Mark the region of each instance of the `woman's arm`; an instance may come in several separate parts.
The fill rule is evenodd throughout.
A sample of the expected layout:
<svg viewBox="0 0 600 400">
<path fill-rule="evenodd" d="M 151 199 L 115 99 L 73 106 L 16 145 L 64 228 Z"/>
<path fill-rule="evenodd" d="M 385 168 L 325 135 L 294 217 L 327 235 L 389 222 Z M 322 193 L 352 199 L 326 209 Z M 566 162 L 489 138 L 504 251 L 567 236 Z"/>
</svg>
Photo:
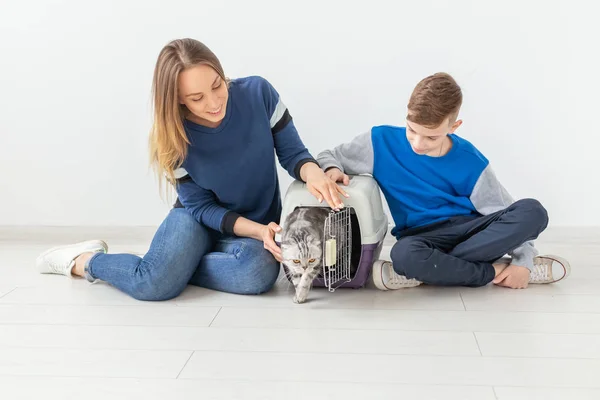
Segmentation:
<svg viewBox="0 0 600 400">
<path fill-rule="evenodd" d="M 260 224 L 243 217 L 237 213 L 227 209 L 218 204 L 214 195 L 211 191 L 205 189 L 196 184 L 192 179 L 182 168 L 177 171 L 178 175 L 186 174 L 177 180 L 177 187 L 178 198 L 180 202 L 195 218 L 200 223 L 210 228 L 225 234 L 252 238 L 263 242 L 265 249 L 271 252 L 276 259 L 281 263 L 281 250 L 274 240 L 274 234 L 282 229 L 276 223 L 272 222 L 267 225 Z"/>
<path fill-rule="evenodd" d="M 326 176 L 317 162 L 304 145 L 299 135 L 289 111 L 281 99 L 278 93 L 269 82 L 263 79 L 263 96 L 267 113 L 270 119 L 271 132 L 273 136 L 274 146 L 279 162 L 293 178 L 303 181 L 307 184 L 308 189 L 320 202 L 325 200 L 330 207 L 336 209 L 343 207 L 343 203 L 340 198 L 340 194 L 348 196 L 337 184 Z"/>
<path fill-rule="evenodd" d="M 240 216 L 236 221 L 233 229 L 236 236 L 247 237 L 262 241 L 264 244 L 264 248 L 271 252 L 276 259 L 280 262 L 282 261 L 281 254 L 281 250 L 274 240 L 275 233 L 280 232 L 281 228 L 276 223 L 272 222 L 267 225 L 260 224 Z"/>
<path fill-rule="evenodd" d="M 185 175 L 177 179 L 175 186 L 179 201 L 194 217 L 198 222 L 214 230 L 224 233 L 232 234 L 235 221 L 240 215 L 223 207 L 217 202 L 214 193 L 197 185 L 185 171 Z M 182 167 L 175 172 L 182 174 Z"/>
</svg>

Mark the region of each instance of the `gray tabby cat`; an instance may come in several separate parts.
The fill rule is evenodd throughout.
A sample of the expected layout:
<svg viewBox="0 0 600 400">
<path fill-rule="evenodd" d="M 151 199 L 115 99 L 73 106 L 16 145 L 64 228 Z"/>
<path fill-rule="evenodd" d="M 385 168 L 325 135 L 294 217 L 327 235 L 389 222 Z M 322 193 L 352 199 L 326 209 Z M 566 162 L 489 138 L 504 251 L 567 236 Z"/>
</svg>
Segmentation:
<svg viewBox="0 0 600 400">
<path fill-rule="evenodd" d="M 287 216 L 281 244 L 283 263 L 287 268 L 288 273 L 295 288 L 295 295 L 293 300 L 296 304 L 305 302 L 314 280 L 322 271 L 323 255 L 324 225 L 330 212 L 327 208 L 319 207 L 308 207 L 306 208 L 297 208 Z"/>
</svg>

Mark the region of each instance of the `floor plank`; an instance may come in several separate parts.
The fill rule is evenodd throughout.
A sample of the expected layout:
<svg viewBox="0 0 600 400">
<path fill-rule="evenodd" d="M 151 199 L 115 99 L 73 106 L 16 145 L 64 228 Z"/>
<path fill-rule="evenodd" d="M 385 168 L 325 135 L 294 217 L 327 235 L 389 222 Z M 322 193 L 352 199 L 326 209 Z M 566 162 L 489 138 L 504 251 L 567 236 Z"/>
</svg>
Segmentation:
<svg viewBox="0 0 600 400">
<path fill-rule="evenodd" d="M 600 368 L 600 360 L 574 359 L 432 356 L 372 355 L 338 354 L 313 354 L 226 352 L 195 352 L 180 375 L 181 379 L 249 379 L 259 381 L 298 381 L 335 382 L 394 383 L 444 385 L 468 385 L 475 384 L 487 386 L 534 386 L 600 388 L 597 372 Z M 318 365 L 326 368 L 314 368 Z"/>
<path fill-rule="evenodd" d="M 538 387 L 534 388 L 522 387 L 495 387 L 495 391 L 498 400 L 564 400 L 568 399 L 579 400 L 596 400 L 600 399 L 600 389 L 565 388 L 542 388 Z"/>
<path fill-rule="evenodd" d="M 482 353 L 485 356 L 537 357 L 570 358 L 581 358 L 600 359 L 600 335 L 580 334 L 550 334 L 528 333 L 502 333 L 476 332 L 475 334 Z"/>
<path fill-rule="evenodd" d="M 3 324 L 32 324 L 37 325 L 41 324 L 58 325 L 83 325 L 96 326 L 101 325 L 124 326 L 173 326 L 208 327 L 219 311 L 220 307 L 200 307 L 192 309 L 181 308 L 173 305 L 167 306 L 160 304 L 148 307 L 126 306 L 39 305 L 7 304 L 0 303 L 0 330 Z"/>
<path fill-rule="evenodd" d="M 190 356 L 191 351 L 107 350 L 71 349 L 58 349 L 8 348 L 2 348 L 0 360 L 0 375 L 8 376 L 37 375 L 41 376 L 92 377 L 168 378 L 176 378 Z"/>
<path fill-rule="evenodd" d="M 434 331 L 487 332 L 579 333 L 600 334 L 600 314 L 479 311 L 433 311 L 411 310 L 325 310 L 304 308 L 300 306 L 293 308 L 241 308 L 223 307 L 212 326 L 220 327 L 291 328 L 314 329 L 368 329 L 383 330 L 387 329 L 417 331 L 430 330 Z"/>
<path fill-rule="evenodd" d="M 474 336 L 469 332 L 428 332 L 356 330 L 236 328 L 211 328 L 98 326 L 30 325 L 3 325 L 0 329 L 0 348 L 8 347 L 84 349 L 189 350 L 235 351 L 319 353 L 409 354 L 458 355 L 480 356 L 480 352 Z"/>
<path fill-rule="evenodd" d="M 83 378 L 11 377 L 0 377 L 0 398 L 14 400 L 29 400 L 39 398 L 50 400 L 104 400 L 162 400 L 166 399 L 187 400 L 307 400 L 337 400 L 360 399 L 395 400 L 399 398 L 414 400 L 494 400 L 495 396 L 491 387 L 474 386 L 443 386 L 352 383 L 339 384 L 323 382 L 304 382 L 300 385 L 296 382 L 263 382 L 216 380 L 182 380 Z"/>
</svg>

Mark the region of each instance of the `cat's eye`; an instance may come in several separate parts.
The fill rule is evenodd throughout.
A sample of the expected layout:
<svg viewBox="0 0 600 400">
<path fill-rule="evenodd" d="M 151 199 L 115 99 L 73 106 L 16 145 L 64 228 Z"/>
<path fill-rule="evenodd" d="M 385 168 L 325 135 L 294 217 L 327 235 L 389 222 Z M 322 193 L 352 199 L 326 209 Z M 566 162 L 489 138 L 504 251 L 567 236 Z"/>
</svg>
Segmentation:
<svg viewBox="0 0 600 400">
<path fill-rule="evenodd" d="M 300 260 L 295 259 L 294 261 L 293 259 L 294 264 L 300 264 Z"/>
<path fill-rule="evenodd" d="M 311 259 L 307 262 L 312 263 L 313 263 L 317 260 L 314 259 Z"/>
</svg>

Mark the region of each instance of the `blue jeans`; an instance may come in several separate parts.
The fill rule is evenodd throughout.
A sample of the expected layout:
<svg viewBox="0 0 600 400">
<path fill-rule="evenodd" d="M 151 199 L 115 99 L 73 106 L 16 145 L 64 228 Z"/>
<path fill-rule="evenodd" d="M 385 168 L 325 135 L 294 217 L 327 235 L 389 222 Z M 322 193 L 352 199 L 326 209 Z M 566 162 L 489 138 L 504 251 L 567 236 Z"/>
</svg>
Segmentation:
<svg viewBox="0 0 600 400">
<path fill-rule="evenodd" d="M 158 229 L 147 252 L 143 258 L 129 254 L 109 254 L 97 253 L 87 263 L 87 273 L 91 278 L 105 281 L 136 299 L 150 301 L 168 300 L 177 296 L 185 289 L 188 284 L 225 292 L 239 294 L 259 294 L 270 290 L 276 281 L 279 273 L 280 266 L 271 253 L 264 249 L 262 242 L 248 238 L 227 237 L 198 223 L 192 215 L 182 208 L 173 208 Z"/>
</svg>

